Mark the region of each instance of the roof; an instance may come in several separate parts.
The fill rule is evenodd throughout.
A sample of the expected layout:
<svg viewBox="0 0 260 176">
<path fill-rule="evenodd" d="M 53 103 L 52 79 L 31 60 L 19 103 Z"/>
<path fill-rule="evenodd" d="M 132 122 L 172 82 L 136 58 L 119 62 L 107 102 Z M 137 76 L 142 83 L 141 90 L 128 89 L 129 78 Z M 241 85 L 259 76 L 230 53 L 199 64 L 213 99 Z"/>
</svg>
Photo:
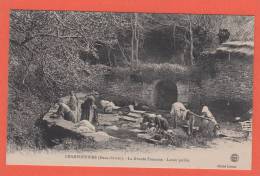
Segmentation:
<svg viewBox="0 0 260 176">
<path fill-rule="evenodd" d="M 240 54 L 248 56 L 253 56 L 254 54 L 254 42 L 252 41 L 245 41 L 247 42 L 239 41 L 231 41 L 229 42 L 224 43 L 218 48 L 217 48 L 215 53 L 229 53 Z"/>
</svg>

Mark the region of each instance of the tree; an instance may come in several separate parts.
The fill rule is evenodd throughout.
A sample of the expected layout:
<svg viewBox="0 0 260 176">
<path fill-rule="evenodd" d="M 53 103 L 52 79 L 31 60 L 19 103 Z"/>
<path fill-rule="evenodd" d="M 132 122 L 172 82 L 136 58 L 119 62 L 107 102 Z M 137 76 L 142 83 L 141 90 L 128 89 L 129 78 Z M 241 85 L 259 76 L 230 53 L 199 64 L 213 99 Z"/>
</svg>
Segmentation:
<svg viewBox="0 0 260 176">
<path fill-rule="evenodd" d="M 217 34 L 219 39 L 219 43 L 221 44 L 225 42 L 229 39 L 230 33 L 227 29 L 219 29 L 219 33 Z"/>
<path fill-rule="evenodd" d="M 139 26 L 138 17 L 139 17 L 138 13 L 134 13 L 134 16 L 131 21 L 132 34 L 131 41 L 131 60 L 132 64 L 137 65 L 138 65 L 139 55 Z"/>
<path fill-rule="evenodd" d="M 95 54 L 97 41 L 102 41 L 106 46 L 111 47 L 117 43 L 117 30 L 129 24 L 124 15 L 125 14 L 101 13 L 65 12 L 43 11 L 11 11 L 10 26 L 10 69 L 10 74 L 12 79 L 8 80 L 13 83 L 22 85 L 33 91 L 34 88 L 41 89 L 45 88 L 54 91 L 45 91 L 45 93 L 57 92 L 59 90 L 75 89 L 76 84 L 79 87 L 83 85 L 95 86 L 94 76 L 104 71 L 95 72 L 100 68 L 83 65 L 77 57 L 79 49 Z M 93 75 L 87 79 L 84 79 L 79 75 L 85 70 Z M 36 80 L 40 84 L 35 84 Z"/>
</svg>

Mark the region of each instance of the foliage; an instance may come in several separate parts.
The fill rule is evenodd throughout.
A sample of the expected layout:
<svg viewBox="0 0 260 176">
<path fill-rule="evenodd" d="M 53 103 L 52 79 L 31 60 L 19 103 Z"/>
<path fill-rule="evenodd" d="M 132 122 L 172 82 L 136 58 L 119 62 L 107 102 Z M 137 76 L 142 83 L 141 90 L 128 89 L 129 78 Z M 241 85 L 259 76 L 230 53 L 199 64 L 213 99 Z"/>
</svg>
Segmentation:
<svg viewBox="0 0 260 176">
<path fill-rule="evenodd" d="M 168 31 L 162 42 L 166 41 L 169 37 L 173 47 L 167 47 L 172 56 L 175 54 L 174 50 L 181 50 L 186 60 L 184 64 L 189 65 L 195 62 L 199 57 L 200 53 L 214 45 L 219 27 L 223 19 L 231 18 L 227 16 L 201 15 L 159 14 L 106 13 L 96 12 L 52 11 L 27 11 L 13 10 L 10 15 L 10 69 L 11 74 L 10 78 L 15 78 L 9 81 L 18 85 L 24 89 L 34 89 L 36 93 L 38 89 L 49 92 L 49 97 L 61 96 L 63 92 L 66 92 L 71 89 L 80 89 L 85 88 L 91 90 L 99 86 L 92 80 L 97 78 L 101 79 L 101 74 L 106 73 L 107 67 L 89 65 L 87 61 L 93 59 L 90 63 L 94 65 L 99 64 L 110 66 L 136 66 L 141 59 L 144 63 L 147 58 L 144 46 L 153 42 L 159 42 L 159 39 L 154 41 L 149 41 L 149 36 L 153 34 L 157 31 Z M 82 52 L 86 52 L 84 56 L 78 55 Z M 166 53 L 160 49 L 159 53 Z M 163 43 L 158 44 L 166 47 Z M 159 56 L 160 61 L 163 59 Z M 242 22 L 238 20 L 235 22 Z M 171 44 L 169 41 L 167 45 Z"/>
<path fill-rule="evenodd" d="M 17 150 L 25 148 L 36 149 L 40 149 L 46 147 L 46 144 L 43 136 L 44 132 L 37 123 L 39 122 L 39 119 L 34 117 L 40 117 L 48 111 L 51 105 L 47 102 L 41 100 L 37 97 L 28 93 L 17 90 L 12 89 L 14 88 L 9 88 L 9 93 L 8 116 L 8 125 L 7 138 L 9 146 L 8 150 Z"/>
<path fill-rule="evenodd" d="M 149 63 L 151 64 L 139 64 L 135 69 L 131 69 L 130 67 L 125 68 L 119 67 L 113 69 L 110 74 L 111 74 L 112 79 L 114 76 L 114 78 L 123 79 L 136 77 L 139 81 L 140 82 L 150 82 L 159 79 L 171 79 L 175 80 L 182 79 L 187 79 L 191 72 L 191 68 L 176 64 L 153 64 Z"/>
<path fill-rule="evenodd" d="M 115 21 L 113 14 L 71 12 L 57 12 L 35 11 L 12 11 L 10 23 L 11 32 L 10 47 L 10 77 L 15 79 L 9 81 L 32 90 L 36 82 L 40 85 L 37 89 L 51 90 L 52 94 L 48 96 L 50 97 L 54 95 L 58 96 L 66 90 L 73 89 L 78 89 L 82 88 L 82 85 L 88 85 L 88 89 L 93 89 L 96 83 L 92 83 L 97 75 L 102 73 L 106 70 L 103 66 L 91 67 L 82 63 L 78 58 L 77 55 L 78 50 L 86 50 L 93 53 L 95 49 L 93 46 L 95 42 L 101 40 L 107 44 L 113 43 L 115 36 L 115 32 L 110 24 Z"/>
<path fill-rule="evenodd" d="M 227 29 L 219 29 L 219 31 L 218 35 L 220 44 L 224 43 L 225 42 L 229 39 L 230 33 Z"/>
<path fill-rule="evenodd" d="M 63 11 L 38 11 L 12 10 L 10 14 L 10 31 L 9 84 L 8 140 L 8 142 L 21 146 L 33 148 L 41 145 L 41 129 L 34 125 L 41 116 L 57 98 L 68 94 L 70 90 L 87 92 L 92 90 L 106 92 L 106 88 L 104 80 L 106 76 L 113 76 L 124 79 L 131 77 L 132 81 L 145 82 L 160 78 L 171 79 L 185 79 L 190 76 L 203 75 L 203 69 L 199 70 L 188 66 L 194 62 L 191 57 L 199 58 L 200 53 L 214 46 L 215 38 L 220 27 L 225 28 L 223 21 L 234 17 L 207 15 L 154 14 L 85 12 Z M 166 63 L 162 64 L 149 63 L 149 56 L 146 51 L 145 44 L 152 42 L 161 45 L 158 41 L 149 41 L 149 36 L 167 32 L 164 36 L 162 44 L 167 39 L 166 45 L 172 45 L 166 48 L 170 55 L 162 54 L 167 57 L 176 54 L 176 50 L 186 54 L 186 66 Z M 230 24 L 240 24 L 245 20 L 252 24 L 252 17 L 238 18 Z M 157 62 L 161 63 L 162 55 L 158 55 Z M 247 35 L 252 30 L 245 30 Z M 159 49 L 159 53 L 166 51 Z M 81 52 L 85 53 L 81 58 Z M 196 69 L 198 74 L 194 74 Z"/>
</svg>

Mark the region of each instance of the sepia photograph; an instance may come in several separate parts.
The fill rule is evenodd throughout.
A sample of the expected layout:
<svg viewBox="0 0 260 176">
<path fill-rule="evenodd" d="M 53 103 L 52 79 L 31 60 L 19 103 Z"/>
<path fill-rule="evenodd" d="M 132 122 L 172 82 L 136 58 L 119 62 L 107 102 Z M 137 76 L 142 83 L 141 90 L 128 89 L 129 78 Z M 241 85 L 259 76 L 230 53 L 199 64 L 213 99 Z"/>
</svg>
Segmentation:
<svg viewBox="0 0 260 176">
<path fill-rule="evenodd" d="M 6 162 L 9 165 L 23 165 L 107 167 L 170 168 L 252 170 L 252 164 L 253 73 L 254 55 L 254 16 L 225 15 L 217 14 L 131 13 L 73 11 L 11 10 L 9 18 L 8 101 L 8 110 Z"/>
</svg>

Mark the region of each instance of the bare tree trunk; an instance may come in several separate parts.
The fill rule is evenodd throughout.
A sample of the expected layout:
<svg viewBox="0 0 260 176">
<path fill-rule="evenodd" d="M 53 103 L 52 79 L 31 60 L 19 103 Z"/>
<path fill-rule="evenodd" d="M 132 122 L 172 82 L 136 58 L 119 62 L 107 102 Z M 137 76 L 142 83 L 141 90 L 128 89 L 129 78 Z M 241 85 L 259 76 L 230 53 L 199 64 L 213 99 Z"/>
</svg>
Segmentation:
<svg viewBox="0 0 260 176">
<path fill-rule="evenodd" d="M 119 42 L 119 40 L 117 43 L 123 57 L 126 63 L 129 65 L 129 59 L 125 54 L 124 50 L 121 46 Z M 130 60 L 130 62 L 131 62 L 131 61 Z"/>
<path fill-rule="evenodd" d="M 183 51 L 180 55 L 181 61 L 181 62 L 182 65 L 186 65 L 185 58 L 185 52 L 186 52 L 184 48 Z"/>
<path fill-rule="evenodd" d="M 133 67 L 134 59 L 134 49 L 135 47 L 134 46 L 135 32 L 133 21 L 133 20 L 132 18 L 131 25 L 132 30 L 131 45 L 131 64 Z"/>
<path fill-rule="evenodd" d="M 135 58 L 136 64 L 138 64 L 139 56 L 138 58 L 139 52 L 138 54 L 139 50 L 138 52 L 139 44 L 139 38 L 138 34 L 139 36 L 138 29 L 138 15 L 139 14 L 135 13 Z"/>
<path fill-rule="evenodd" d="M 109 48 L 107 48 L 107 57 L 109 62 L 109 66 L 112 66 L 112 63 L 110 55 L 111 55 L 111 49 Z"/>
<path fill-rule="evenodd" d="M 176 36 L 175 34 L 176 32 L 176 25 L 174 23 L 173 30 L 173 47 L 175 51 L 176 47 L 175 49 L 175 44 L 176 38 L 175 40 Z"/>
<path fill-rule="evenodd" d="M 131 52 L 131 59 L 132 65 L 136 65 L 138 64 L 139 56 L 138 58 L 139 53 L 138 55 L 139 50 L 138 52 L 139 45 L 139 41 L 138 24 L 138 15 L 136 12 L 134 15 L 134 19 L 132 19 L 131 28 L 132 26 L 132 34 L 131 47 L 132 45 Z"/>
<path fill-rule="evenodd" d="M 29 73 L 30 68 L 31 64 L 31 63 L 33 60 L 34 55 L 32 51 L 31 56 L 31 57 L 29 61 L 28 60 L 28 64 L 25 60 L 26 70 L 26 71 L 24 75 L 22 81 L 22 83 L 25 87 L 25 81 Z"/>
<path fill-rule="evenodd" d="M 189 17 L 189 26 L 190 40 L 190 57 L 191 65 L 194 65 L 194 60 L 193 51 L 194 47 L 193 42 L 193 35 L 192 26 L 192 22 L 190 16 Z"/>
</svg>

